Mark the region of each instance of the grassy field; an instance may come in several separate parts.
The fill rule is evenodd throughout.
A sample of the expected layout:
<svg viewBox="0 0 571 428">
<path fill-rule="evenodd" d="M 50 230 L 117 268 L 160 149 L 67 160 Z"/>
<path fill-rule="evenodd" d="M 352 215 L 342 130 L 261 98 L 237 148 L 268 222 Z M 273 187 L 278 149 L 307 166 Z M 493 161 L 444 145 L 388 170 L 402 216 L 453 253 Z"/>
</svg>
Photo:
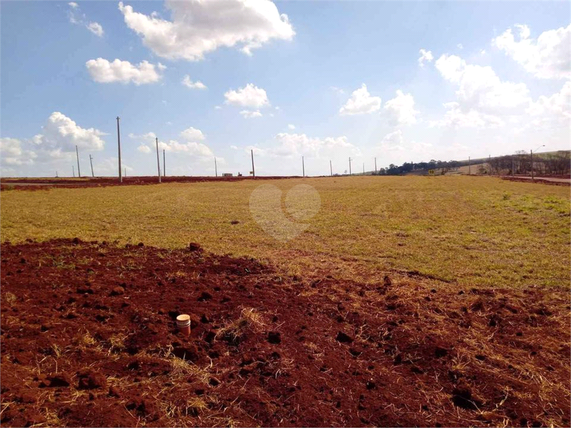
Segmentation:
<svg viewBox="0 0 571 428">
<path fill-rule="evenodd" d="M 570 193 L 568 187 L 511 182 L 485 177 L 412 177 L 352 177 L 221 182 L 71 189 L 55 189 L 47 191 L 6 191 L 1 194 L 2 240 L 16 242 L 31 238 L 42 240 L 64 237 L 137 243 L 170 248 L 184 247 L 190 242 L 198 242 L 208 251 L 250 256 L 269 261 L 296 274 L 307 272 L 376 282 L 386 271 L 413 272 L 464 285 L 489 286 L 570 285 Z M 321 198 L 321 209 L 310 221 L 310 227 L 295 239 L 283 244 L 265 233 L 252 218 L 249 208 L 249 196 L 258 185 L 272 183 L 285 192 L 295 184 L 308 184 L 316 188 Z"/>
</svg>

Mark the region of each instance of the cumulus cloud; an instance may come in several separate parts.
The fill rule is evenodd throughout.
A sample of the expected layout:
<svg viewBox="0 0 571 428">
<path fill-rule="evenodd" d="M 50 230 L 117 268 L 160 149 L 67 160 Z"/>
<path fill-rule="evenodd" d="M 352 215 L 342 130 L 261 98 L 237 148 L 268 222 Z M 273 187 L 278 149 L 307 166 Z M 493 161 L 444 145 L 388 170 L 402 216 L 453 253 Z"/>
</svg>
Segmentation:
<svg viewBox="0 0 571 428">
<path fill-rule="evenodd" d="M 457 86 L 456 97 L 456 102 L 445 104 L 449 110 L 447 119 L 442 123 L 454 123 L 458 126 L 464 126 L 468 124 L 472 126 L 482 126 L 487 123 L 496 125 L 502 122 L 501 116 L 520 115 L 530 106 L 531 100 L 527 86 L 523 83 L 517 83 L 502 81 L 496 74 L 491 67 L 467 64 L 462 58 L 454 55 L 442 55 L 435 63 L 436 68 L 445 79 Z"/>
<path fill-rule="evenodd" d="M 191 89 L 197 89 L 202 90 L 207 89 L 206 85 L 199 81 L 193 81 L 191 80 L 189 75 L 185 75 L 182 81 L 182 84 L 187 87 Z"/>
<path fill-rule="evenodd" d="M 257 109 L 271 105 L 270 104 L 265 90 L 250 83 L 244 87 L 237 90 L 229 90 L 224 95 L 226 99 L 225 104 L 245 107 Z"/>
<path fill-rule="evenodd" d="M 164 150 L 168 152 L 179 153 L 200 158 L 214 156 L 212 150 L 206 144 L 199 142 L 207 139 L 201 130 L 193 127 L 189 127 L 181 132 L 180 136 L 183 142 L 173 139 L 166 141 L 159 140 L 158 144 L 159 150 Z M 137 150 L 143 153 L 154 153 L 156 149 L 156 134 L 151 132 L 139 135 L 129 134 L 130 138 L 141 141 L 141 143 Z"/>
<path fill-rule="evenodd" d="M 128 61 L 123 61 L 116 59 L 112 62 L 102 58 L 87 60 L 86 66 L 93 80 L 100 83 L 113 83 L 118 82 L 124 84 L 133 83 L 138 86 L 138 85 L 154 83 L 160 81 L 162 77 L 161 73 L 166 67 L 160 63 L 156 66 L 146 61 L 136 64 L 132 64 Z"/>
<path fill-rule="evenodd" d="M 420 56 L 418 59 L 418 63 L 420 67 L 424 67 L 424 63 L 427 62 L 432 62 L 434 58 L 432 52 L 424 49 L 420 49 L 419 54 L 420 52 Z"/>
<path fill-rule="evenodd" d="M 491 43 L 509 56 L 537 78 L 548 79 L 571 79 L 571 23 L 569 26 L 543 32 L 536 40 L 530 38 L 531 30 L 525 25 L 516 25 L 515 27 L 518 33 L 516 37 L 510 28 L 502 34 L 494 39 Z"/>
<path fill-rule="evenodd" d="M 240 111 L 240 113 L 243 117 L 248 119 L 251 118 L 255 118 L 262 117 L 262 113 L 258 110 L 253 111 L 247 110 L 244 110 Z"/>
<path fill-rule="evenodd" d="M 97 22 L 92 22 L 88 21 L 86 15 L 80 11 L 79 5 L 75 2 L 69 2 L 68 16 L 70 23 L 77 25 L 83 26 L 91 32 L 99 37 L 102 37 L 104 33 L 103 27 Z"/>
<path fill-rule="evenodd" d="M 414 108 L 414 97 L 409 93 L 405 94 L 400 90 L 396 90 L 396 97 L 386 102 L 384 106 L 385 113 L 388 117 L 391 124 L 394 125 L 407 125 L 416 123 L 416 117 L 418 113 Z"/>
<path fill-rule="evenodd" d="M 103 150 L 105 143 L 101 137 L 107 134 L 93 128 L 83 128 L 70 118 L 59 112 L 54 112 L 50 116 L 46 124 L 43 128 L 43 132 L 33 137 L 32 141 L 39 149 L 48 150 L 56 157 L 61 153 L 74 153 L 76 144 L 81 149 L 96 151 Z"/>
<path fill-rule="evenodd" d="M 187 1 L 167 0 L 165 4 L 171 15 L 171 20 L 162 19 L 155 13 L 148 15 L 134 11 L 131 6 L 119 2 L 119 9 L 123 14 L 126 25 L 141 37 L 144 45 L 161 57 L 171 59 L 183 59 L 191 61 L 203 60 L 205 54 L 222 47 L 238 47 L 244 54 L 251 55 L 253 49 L 258 48 L 274 39 L 281 40 L 290 40 L 295 36 L 295 32 L 286 14 L 280 14 L 275 4 L 269 0 L 212 0 L 208 1 L 192 0 Z"/>
<path fill-rule="evenodd" d="M 293 130 L 297 129 L 296 128 L 295 125 L 292 124 L 288 124 L 288 129 Z"/>
<path fill-rule="evenodd" d="M 138 151 L 146 154 L 151 153 L 151 149 L 148 145 L 142 144 L 140 144 L 137 148 Z"/>
<path fill-rule="evenodd" d="M 53 112 L 43 127 L 42 133 L 28 139 L 0 138 L 0 157 L 2 166 L 21 166 L 56 161 L 62 159 L 68 160 L 75 156 L 75 146 L 82 150 L 96 151 L 103 150 L 105 143 L 101 137 L 107 134 L 93 128 L 82 128 L 70 118 L 59 112 Z"/>
<path fill-rule="evenodd" d="M 4 165 L 16 166 L 33 164 L 35 159 L 37 158 L 37 154 L 30 150 L 26 150 L 22 147 L 24 143 L 18 139 L 12 138 L 0 138 L 0 156 L 1 164 Z"/>
<path fill-rule="evenodd" d="M 371 96 L 368 91 L 366 84 L 363 83 L 361 87 L 353 92 L 351 96 L 343 107 L 338 111 L 342 115 L 355 115 L 372 113 L 379 110 L 381 105 L 381 97 Z"/>
<path fill-rule="evenodd" d="M 447 128 L 490 128 L 500 126 L 504 124 L 504 121 L 497 116 L 485 114 L 473 109 L 466 111 L 462 111 L 459 103 L 455 102 L 444 103 L 444 106 L 447 110 L 443 118 L 442 119 L 428 122 L 430 127 Z"/>
<path fill-rule="evenodd" d="M 384 136 L 383 138 L 377 146 L 380 149 L 384 152 L 404 152 L 408 155 L 410 152 L 414 152 L 417 156 L 421 154 L 430 156 L 431 144 L 412 141 L 409 141 L 404 138 L 402 130 L 399 129 Z"/>
<path fill-rule="evenodd" d="M 354 145 L 348 141 L 346 136 L 319 138 L 309 137 L 305 134 L 287 133 L 278 133 L 275 138 L 278 145 L 268 150 L 268 154 L 277 157 L 290 157 L 303 156 L 319 158 L 324 156 L 328 157 L 342 153 L 359 156 L 361 151 Z"/>
<path fill-rule="evenodd" d="M 532 103 L 527 111 L 531 119 L 527 126 L 546 129 L 554 127 L 563 126 L 569 129 L 571 117 L 571 81 L 566 81 L 561 90 L 561 91 L 549 96 L 540 96 L 537 101 Z"/>
<path fill-rule="evenodd" d="M 202 131 L 198 129 L 193 127 L 189 127 L 180 133 L 181 138 L 182 138 L 187 141 L 201 141 L 205 139 L 205 136 Z"/>
</svg>

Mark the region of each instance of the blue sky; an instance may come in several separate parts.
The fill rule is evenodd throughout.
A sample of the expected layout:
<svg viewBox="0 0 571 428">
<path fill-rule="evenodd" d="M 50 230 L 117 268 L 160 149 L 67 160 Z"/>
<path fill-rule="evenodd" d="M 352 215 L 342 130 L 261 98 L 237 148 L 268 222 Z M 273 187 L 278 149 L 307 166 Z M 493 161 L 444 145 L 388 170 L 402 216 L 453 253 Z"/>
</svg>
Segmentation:
<svg viewBox="0 0 571 428">
<path fill-rule="evenodd" d="M 219 172 L 249 173 L 249 149 L 255 149 L 257 172 L 265 175 L 300 174 L 303 155 L 308 175 L 328 174 L 330 158 L 335 172 L 345 172 L 349 155 L 356 171 L 372 169 L 375 156 L 379 167 L 410 161 L 463 159 L 533 149 L 546 143 L 545 150 L 570 149 L 570 7 L 568 2 L 274 2 L 263 0 L 243 6 L 241 0 L 223 0 L 206 7 L 194 2 L 125 2 L 121 8 L 116 1 L 56 2 L 1 2 L 1 168 L 3 176 L 36 176 L 71 175 L 76 143 L 80 150 L 82 172 L 88 172 L 88 155 L 93 154 L 96 175 L 116 174 L 116 116 L 121 116 L 123 159 L 130 175 L 156 174 L 155 135 L 167 153 L 167 173 L 181 175 L 213 175 L 214 156 L 218 158 Z M 177 35 L 176 43 L 155 31 L 158 27 Z M 191 82 L 201 82 L 206 89 L 182 85 L 186 75 Z M 431 53 L 420 63 L 421 49 Z"/>
</svg>

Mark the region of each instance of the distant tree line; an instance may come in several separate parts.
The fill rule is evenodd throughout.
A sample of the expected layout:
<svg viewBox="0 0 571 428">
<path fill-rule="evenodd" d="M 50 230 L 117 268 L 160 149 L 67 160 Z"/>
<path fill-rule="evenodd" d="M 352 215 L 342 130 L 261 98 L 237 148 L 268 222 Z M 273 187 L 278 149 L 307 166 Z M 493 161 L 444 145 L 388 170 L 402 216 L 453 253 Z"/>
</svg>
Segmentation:
<svg viewBox="0 0 571 428">
<path fill-rule="evenodd" d="M 474 159 L 470 161 L 449 161 L 431 160 L 428 162 L 406 162 L 399 166 L 392 164 L 387 168 L 381 168 L 375 173 L 378 175 L 401 175 L 415 172 L 424 172 L 430 170 L 435 170 L 439 174 L 445 174 L 446 172 L 470 165 L 481 165 L 478 170 L 474 169 L 472 173 L 487 174 L 507 174 L 524 175 L 531 174 L 531 153 L 524 151 L 518 151 L 513 155 L 509 155 L 485 159 Z M 571 151 L 558 151 L 558 152 L 535 154 L 533 156 L 533 164 L 535 173 L 549 175 L 569 175 L 571 171 Z"/>
<path fill-rule="evenodd" d="M 571 166 L 571 151 L 557 151 L 559 152 L 536 154 L 533 155 L 533 166 L 535 173 L 547 175 L 566 175 L 570 174 Z M 531 174 L 532 160 L 531 154 L 525 151 L 519 151 L 513 155 L 503 156 L 489 159 L 489 164 L 492 174 L 505 174 L 524 175 Z"/>
<path fill-rule="evenodd" d="M 466 166 L 470 163 L 467 161 L 449 161 L 431 160 L 428 162 L 408 163 L 406 162 L 400 166 L 392 164 L 387 168 L 382 168 L 377 171 L 377 175 L 400 175 L 409 173 L 415 171 L 421 171 L 434 170 L 438 169 L 445 172 L 464 166 Z"/>
</svg>

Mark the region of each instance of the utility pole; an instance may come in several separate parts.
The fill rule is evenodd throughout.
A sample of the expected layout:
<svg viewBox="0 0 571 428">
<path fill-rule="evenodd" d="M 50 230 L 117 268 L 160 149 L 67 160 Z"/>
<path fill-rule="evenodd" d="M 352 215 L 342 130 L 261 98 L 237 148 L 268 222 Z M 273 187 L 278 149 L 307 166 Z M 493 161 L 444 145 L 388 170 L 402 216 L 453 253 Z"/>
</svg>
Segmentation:
<svg viewBox="0 0 571 428">
<path fill-rule="evenodd" d="M 75 168 L 73 164 L 72 167 L 72 175 L 75 179 Z"/>
<path fill-rule="evenodd" d="M 375 173 L 377 173 L 377 159 L 375 156 L 374 161 Z"/>
<path fill-rule="evenodd" d="M 122 178 L 121 157 L 121 152 L 120 131 L 120 118 L 118 115 L 116 119 L 117 121 L 117 128 L 118 148 L 118 164 L 119 182 L 122 183 Z"/>
<path fill-rule="evenodd" d="M 79 158 L 78 151 L 78 147 L 76 144 L 76 154 L 78 170 L 78 177 L 81 177 L 80 168 Z"/>
<path fill-rule="evenodd" d="M 468 175 L 471 175 L 471 161 L 470 156 L 468 162 L 469 162 L 468 166 L 469 168 Z"/>
<path fill-rule="evenodd" d="M 125 166 L 124 168 L 124 176 L 126 179 L 127 175 L 127 170 Z"/>
<path fill-rule="evenodd" d="M 161 183 L 161 178 L 160 161 L 158 143 L 158 137 L 156 137 L 156 145 L 157 163 L 158 173 L 159 183 Z"/>
<path fill-rule="evenodd" d="M 331 176 L 333 176 L 332 167 L 332 162 L 330 159 L 330 172 Z"/>
<path fill-rule="evenodd" d="M 166 177 L 166 160 L 165 149 L 163 149 L 163 177 Z"/>
<path fill-rule="evenodd" d="M 217 168 L 217 160 L 215 156 L 214 160 L 215 168 L 215 176 L 218 177 Z"/>
<path fill-rule="evenodd" d="M 302 177 L 305 177 L 305 171 L 304 160 L 304 156 L 302 156 Z"/>
<path fill-rule="evenodd" d="M 56 178 L 59 178 L 57 169 L 56 172 Z"/>
<path fill-rule="evenodd" d="M 254 156 L 253 149 L 251 149 L 251 155 L 252 171 L 252 175 L 254 179 L 255 177 L 255 173 Z"/>
<path fill-rule="evenodd" d="M 349 175 L 351 175 L 351 160 L 352 160 L 350 156 L 349 158 Z"/>
<path fill-rule="evenodd" d="M 94 173 L 92 159 L 92 155 L 90 154 L 89 156 L 91 169 L 92 175 L 92 177 L 94 177 Z"/>
<path fill-rule="evenodd" d="M 365 165 L 363 162 L 363 176 L 365 173 Z"/>
</svg>

